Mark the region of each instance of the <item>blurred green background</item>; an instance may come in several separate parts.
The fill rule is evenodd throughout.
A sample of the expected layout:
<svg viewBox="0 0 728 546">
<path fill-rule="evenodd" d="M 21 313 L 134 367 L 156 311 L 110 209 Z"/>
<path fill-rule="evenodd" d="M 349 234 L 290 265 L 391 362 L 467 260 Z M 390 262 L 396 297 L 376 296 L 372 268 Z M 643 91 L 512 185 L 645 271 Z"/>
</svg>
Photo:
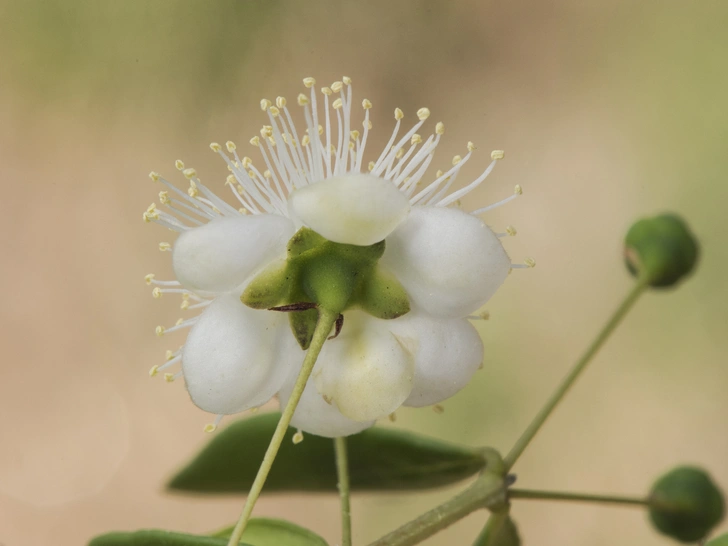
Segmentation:
<svg viewBox="0 0 728 546">
<path fill-rule="evenodd" d="M 170 497 L 161 490 L 165 479 L 206 441 L 201 428 L 209 419 L 190 403 L 182 385 L 148 380 L 146 371 L 184 338 L 158 340 L 153 327 L 174 322 L 178 301 L 153 301 L 142 279 L 147 272 L 169 277 L 168 256 L 155 249 L 172 234 L 141 222 L 141 213 L 158 192 L 145 175 L 153 169 L 171 176 L 178 156 L 206 177 L 224 180 L 226 168 L 207 148 L 209 141 L 247 141 L 265 121 L 257 105 L 260 97 L 297 96 L 304 76 L 315 76 L 321 85 L 350 75 L 356 96 L 374 102 L 372 151 L 387 141 L 395 105 L 413 120 L 416 108 L 427 105 L 448 130 L 433 168 L 442 167 L 472 139 L 480 149 L 465 174 L 475 175 L 486 166 L 490 149 L 506 149 L 506 159 L 464 206 L 470 210 L 509 195 L 518 182 L 525 196 L 485 218 L 496 229 L 515 224 L 520 234 L 506 243 L 514 262 L 535 256 L 537 269 L 514 272 L 488 306 L 492 320 L 478 325 L 486 343 L 486 364 L 473 383 L 446 404 L 442 416 L 428 409 L 399 411 L 395 425 L 455 441 L 507 450 L 631 283 L 621 263 L 621 239 L 634 218 L 672 209 L 687 219 L 703 243 L 703 257 L 697 274 L 675 292 L 646 295 L 516 466 L 519 486 L 641 495 L 662 472 L 683 461 L 705 466 L 728 488 L 727 244 L 728 90 L 728 5 L 723 1 L 411 1 L 297 1 L 292 0 L 122 1 L 4 0 L 0 4 L 0 211 L 3 305 L 0 311 L 0 431 L 0 544 L 80 544 L 104 530 L 155 527 L 202 533 L 227 525 L 236 519 L 242 500 Z M 512 509 L 528 545 L 665 544 L 638 510 L 520 501 Z M 362 545 L 447 498 L 454 490 L 412 495 L 358 495 L 353 500 L 355 541 Z M 335 545 L 339 535 L 336 498 L 296 496 L 263 498 L 256 513 L 286 517 L 314 529 Z M 471 543 L 485 521 L 480 512 L 427 542 L 431 546 Z"/>
</svg>

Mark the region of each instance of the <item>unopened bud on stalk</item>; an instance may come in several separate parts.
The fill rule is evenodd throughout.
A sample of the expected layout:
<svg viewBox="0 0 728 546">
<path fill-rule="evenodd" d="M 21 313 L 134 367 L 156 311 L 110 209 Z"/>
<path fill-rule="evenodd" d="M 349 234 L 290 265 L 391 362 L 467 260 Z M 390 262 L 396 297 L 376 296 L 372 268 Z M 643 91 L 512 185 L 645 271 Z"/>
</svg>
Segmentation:
<svg viewBox="0 0 728 546">
<path fill-rule="evenodd" d="M 631 273 L 636 276 L 646 275 L 651 287 L 666 287 L 674 285 L 693 270 L 698 260 L 699 250 L 698 242 L 682 219 L 672 214 L 665 214 L 640 220 L 631 227 L 625 238 L 625 258 L 626 264 Z"/>
<path fill-rule="evenodd" d="M 650 503 L 649 512 L 650 518 L 655 527 L 662 533 L 681 542 L 693 542 L 703 539 L 724 518 L 725 508 L 723 495 L 706 472 L 698 468 L 685 466 L 677 468 L 660 477 L 653 487 L 649 499 Z"/>
</svg>

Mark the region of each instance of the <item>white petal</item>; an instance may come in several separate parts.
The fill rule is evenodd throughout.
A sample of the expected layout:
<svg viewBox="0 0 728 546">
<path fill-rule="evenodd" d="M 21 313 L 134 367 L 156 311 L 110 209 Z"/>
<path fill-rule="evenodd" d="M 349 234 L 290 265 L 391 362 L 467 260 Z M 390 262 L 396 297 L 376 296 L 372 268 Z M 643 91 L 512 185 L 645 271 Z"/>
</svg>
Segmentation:
<svg viewBox="0 0 728 546">
<path fill-rule="evenodd" d="M 185 288 L 202 293 L 213 294 L 227 292 L 237 289 L 255 272 L 271 261 L 284 255 L 287 243 L 294 233 L 294 227 L 291 221 L 281 216 L 270 214 L 233 217 L 222 217 L 211 220 L 208 224 L 183 232 L 173 246 L 173 267 L 177 278 Z"/>
<path fill-rule="evenodd" d="M 357 433 L 373 425 L 375 421 L 368 421 L 360 422 L 351 420 L 343 416 L 333 404 L 328 404 L 317 390 L 313 380 L 309 379 L 292 419 L 291 426 L 315 435 L 332 438 L 346 436 Z M 287 403 L 301 367 L 296 367 L 289 376 L 279 394 L 281 411 Z M 299 349 L 302 361 L 304 352 Z"/>
<path fill-rule="evenodd" d="M 389 322 L 390 327 L 394 333 L 404 339 L 412 339 L 415 347 L 415 372 L 413 390 L 403 405 L 419 407 L 435 404 L 449 398 L 466 386 L 483 361 L 483 345 L 477 330 L 465 319 L 436 319 L 424 313 L 412 312 L 400 318 Z"/>
<path fill-rule="evenodd" d="M 352 174 L 329 179 L 304 187 L 293 192 L 289 198 L 289 208 L 292 217 L 297 217 L 306 225 L 327 239 L 339 243 L 363 246 L 371 245 L 385 239 L 406 217 L 410 208 L 408 199 L 392 182 L 367 174 Z"/>
<path fill-rule="evenodd" d="M 410 394 L 414 373 L 414 359 L 412 353 L 386 326 L 386 321 L 373 318 L 360 311 L 346 312 L 342 333 L 336 338 L 325 343 L 313 374 L 313 378 L 319 393 L 334 404 L 343 415 L 355 421 L 370 421 L 386 416 L 395 411 Z"/>
<path fill-rule="evenodd" d="M 416 306 L 435 316 L 444 317 L 462 317 L 479 308 L 492 296 L 508 275 L 511 265 L 510 260 L 497 236 L 479 219 L 460 210 L 440 207 L 413 207 L 409 216 L 386 240 L 386 250 L 380 262 L 392 271 L 401 283 Z"/>
<path fill-rule="evenodd" d="M 194 403 L 203 410 L 218 414 L 233 414 L 265 403 L 278 391 L 294 363 L 290 357 L 291 345 L 295 345 L 285 314 L 264 310 L 254 310 L 242 304 L 237 293 L 221 295 L 211 303 L 191 330 L 182 351 L 182 369 L 187 388 Z"/>
</svg>

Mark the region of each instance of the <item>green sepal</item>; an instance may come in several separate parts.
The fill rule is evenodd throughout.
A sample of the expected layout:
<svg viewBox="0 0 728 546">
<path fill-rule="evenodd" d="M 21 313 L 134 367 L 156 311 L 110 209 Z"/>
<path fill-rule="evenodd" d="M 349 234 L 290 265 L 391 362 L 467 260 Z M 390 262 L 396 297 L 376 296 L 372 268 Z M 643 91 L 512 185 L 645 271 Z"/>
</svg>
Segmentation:
<svg viewBox="0 0 728 546">
<path fill-rule="evenodd" d="M 245 305 L 255 309 L 268 309 L 289 303 L 291 289 L 297 277 L 296 268 L 286 261 L 279 261 L 270 265 L 258 274 L 254 278 L 246 287 L 240 298 Z"/>
<path fill-rule="evenodd" d="M 410 311 L 410 305 L 408 295 L 397 279 L 390 273 L 384 271 L 377 266 L 362 285 L 360 291 L 352 300 L 352 305 L 357 305 L 364 311 L 377 318 L 384 319 L 392 319 L 402 316 Z"/>
<path fill-rule="evenodd" d="M 254 518 L 249 520 L 242 535 L 242 540 L 257 546 L 327 546 L 327 542 L 317 534 L 303 527 L 281 519 L 265 518 Z M 230 526 L 212 534 L 211 536 L 228 539 L 236 526 Z"/>
<path fill-rule="evenodd" d="M 289 313 L 289 323 L 293 334 L 300 347 L 304 350 L 308 350 L 312 340 L 314 331 L 318 320 L 318 309 L 308 309 L 308 310 L 293 312 Z"/>
<path fill-rule="evenodd" d="M 88 546 L 227 546 L 228 541 L 223 538 L 218 538 L 207 536 L 203 536 L 180 533 L 162 530 L 140 530 L 132 532 L 112 532 L 96 537 L 89 542 Z M 240 542 L 240 546 L 252 546 L 248 543 Z"/>
<path fill-rule="evenodd" d="M 460 446 L 400 430 L 375 426 L 361 433 L 347 437 L 351 490 L 356 491 L 394 491 L 427 489 L 451 484 L 469 477 L 490 466 L 497 467 L 497 462 L 487 463 L 493 460 L 492 450 Z M 235 422 L 217 434 L 171 481 L 168 486 L 171 490 L 198 493 L 229 494 L 247 494 L 252 484 L 279 418 L 280 413 L 268 413 Z M 302 442 L 296 445 L 292 442 L 295 429 L 289 427 L 267 481 L 264 492 L 301 491 L 338 492 L 334 450 L 334 441 L 306 433 Z"/>
</svg>

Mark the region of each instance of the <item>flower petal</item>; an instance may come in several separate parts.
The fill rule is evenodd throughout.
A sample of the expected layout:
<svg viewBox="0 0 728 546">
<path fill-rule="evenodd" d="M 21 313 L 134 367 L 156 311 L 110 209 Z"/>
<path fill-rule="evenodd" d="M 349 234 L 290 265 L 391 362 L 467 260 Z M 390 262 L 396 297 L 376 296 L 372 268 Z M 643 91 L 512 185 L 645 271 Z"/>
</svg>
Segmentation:
<svg viewBox="0 0 728 546">
<path fill-rule="evenodd" d="M 415 356 L 415 373 L 412 391 L 403 405 L 419 407 L 435 404 L 449 398 L 466 386 L 483 361 L 483 345 L 477 330 L 465 319 L 438 319 L 423 313 L 412 312 L 389 323 L 392 331 L 403 339 L 413 341 L 416 347 Z"/>
<path fill-rule="evenodd" d="M 508 275 L 511 265 L 510 260 L 497 236 L 479 219 L 457 209 L 438 207 L 413 207 L 409 216 L 386 240 L 386 249 L 381 261 L 382 265 L 390 269 L 404 287 L 414 304 L 432 315 L 440 317 L 462 317 L 479 308 L 492 296 Z"/>
<path fill-rule="evenodd" d="M 218 414 L 233 414 L 265 403 L 279 390 L 293 363 L 289 356 L 295 341 L 289 330 L 287 317 L 283 314 L 267 311 L 254 310 L 242 304 L 237 294 L 226 294 L 218 297 L 211 303 L 191 330 L 182 351 L 182 369 L 187 388 L 194 403 L 203 410 Z"/>
<path fill-rule="evenodd" d="M 333 404 L 328 404 L 317 390 L 313 380 L 309 379 L 291 421 L 291 426 L 315 435 L 332 438 L 346 436 L 357 433 L 373 425 L 375 421 L 354 421 L 343 416 Z M 296 367 L 289 376 L 279 394 L 281 411 L 285 406 L 289 399 L 298 375 L 300 368 Z M 303 356 L 303 352 L 299 348 L 298 352 Z"/>
<path fill-rule="evenodd" d="M 353 174 L 333 178 L 315 183 L 294 191 L 289 198 L 289 209 L 293 217 L 297 217 L 306 225 L 327 239 L 338 243 L 368 246 L 383 240 L 406 218 L 410 208 L 409 200 L 392 182 L 367 174 Z"/>
<path fill-rule="evenodd" d="M 325 343 L 319 358 L 313 376 L 318 392 L 335 405 L 344 416 L 356 421 L 370 421 L 386 416 L 395 411 L 410 394 L 414 373 L 414 359 L 412 354 L 386 326 L 387 321 L 373 318 L 360 311 L 351 311 L 346 313 L 342 332 L 337 338 Z"/>
<path fill-rule="evenodd" d="M 173 253 L 173 267 L 177 278 L 184 287 L 201 293 L 214 294 L 232 291 L 241 286 L 254 272 L 285 253 L 287 241 L 294 235 L 294 227 L 291 221 L 281 216 L 269 214 L 223 217 L 211 220 L 208 224 L 183 232 L 174 244 Z"/>
</svg>

